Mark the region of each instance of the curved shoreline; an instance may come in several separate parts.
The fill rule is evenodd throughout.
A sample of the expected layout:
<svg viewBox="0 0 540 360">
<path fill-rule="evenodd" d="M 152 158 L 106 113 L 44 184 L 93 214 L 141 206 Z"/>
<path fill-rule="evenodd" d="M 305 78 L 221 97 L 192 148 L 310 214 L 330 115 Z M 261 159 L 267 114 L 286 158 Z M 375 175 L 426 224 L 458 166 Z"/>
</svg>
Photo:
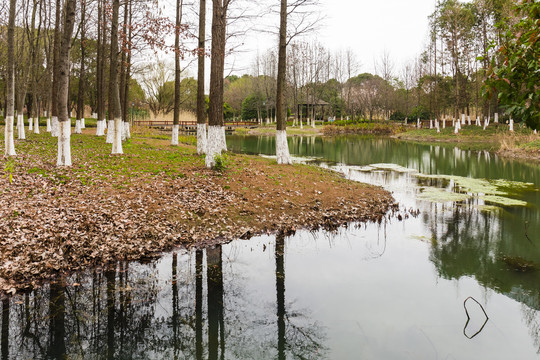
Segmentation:
<svg viewBox="0 0 540 360">
<path fill-rule="evenodd" d="M 335 228 L 348 223 L 381 220 L 395 204 L 390 193 L 380 188 L 347 180 L 336 173 L 313 166 L 302 165 L 278 166 L 274 161 L 254 156 L 229 154 L 227 170 L 221 172 L 205 169 L 203 160 L 192 146 L 170 147 L 167 140 L 157 140 L 137 135 L 129 143 L 123 156 L 110 156 L 102 138 L 85 135 L 72 136 L 74 167 L 66 169 L 56 168 L 53 159 L 55 141 L 48 135 L 31 135 L 28 141 L 17 143 L 19 156 L 14 159 L 13 184 L 5 177 L 0 177 L 0 185 L 4 190 L 0 202 L 0 292 L 12 293 L 18 290 L 38 286 L 42 283 L 86 268 L 105 266 L 120 260 L 140 260 L 157 257 L 175 247 L 204 247 L 277 231 L 292 232 L 298 229 Z"/>
</svg>

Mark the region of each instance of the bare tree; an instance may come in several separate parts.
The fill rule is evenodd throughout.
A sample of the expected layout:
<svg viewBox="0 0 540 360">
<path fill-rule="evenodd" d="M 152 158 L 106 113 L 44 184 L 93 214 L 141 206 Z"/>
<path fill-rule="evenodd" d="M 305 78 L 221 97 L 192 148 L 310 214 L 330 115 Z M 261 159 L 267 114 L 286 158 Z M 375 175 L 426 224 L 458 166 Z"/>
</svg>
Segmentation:
<svg viewBox="0 0 540 360">
<path fill-rule="evenodd" d="M 276 146 L 277 164 L 292 164 L 287 141 L 286 128 L 287 112 L 284 91 L 285 91 L 286 69 L 286 61 L 287 57 L 286 53 L 287 43 L 287 0 L 281 0 L 280 19 L 279 44 L 278 61 L 277 89 L 276 102 L 277 117 L 276 134 Z"/>
<path fill-rule="evenodd" d="M 71 124 L 68 112 L 69 76 L 70 66 L 69 55 L 71 47 L 71 39 L 74 27 L 76 7 L 77 0 L 66 0 L 66 4 L 64 14 L 63 31 L 58 60 L 59 61 L 57 82 L 58 86 L 57 106 L 59 126 L 58 143 L 58 155 L 57 166 L 71 166 L 71 151 L 70 146 Z"/>
<path fill-rule="evenodd" d="M 108 119 L 114 121 L 112 154 L 123 154 L 122 143 L 122 130 L 123 126 L 120 99 L 120 94 L 118 80 L 118 36 L 119 16 L 120 0 L 113 0 L 111 26 L 110 66 L 109 79 L 108 115 Z M 111 131 L 110 126 L 108 131 Z"/>
<path fill-rule="evenodd" d="M 206 107 L 204 89 L 204 83 L 205 77 L 204 73 L 205 69 L 205 38 L 206 34 L 205 30 L 206 22 L 206 0 L 200 0 L 199 18 L 198 41 L 198 68 L 197 91 L 197 153 L 202 154 L 206 153 L 207 144 L 206 131 Z"/>
<path fill-rule="evenodd" d="M 176 15 L 175 38 L 175 46 L 174 50 L 175 56 L 175 71 L 174 94 L 173 126 L 172 133 L 171 145 L 178 145 L 179 122 L 180 108 L 180 102 L 181 104 L 180 95 L 181 75 L 180 56 L 181 58 L 180 49 L 180 36 L 182 19 L 183 11 L 183 0 L 176 0 Z"/>
<path fill-rule="evenodd" d="M 52 82 L 51 93 L 51 117 L 52 115 L 51 134 L 52 136 L 57 137 L 58 135 L 58 104 L 57 100 L 58 92 L 58 88 L 59 56 L 61 36 L 60 32 L 61 24 L 61 14 L 62 8 L 60 0 L 56 0 L 55 21 L 54 37 L 53 56 Z"/>
<path fill-rule="evenodd" d="M 226 35 L 227 13 L 231 0 L 213 0 L 212 33 L 211 65 L 210 88 L 209 121 L 206 165 L 209 169 L 214 166 L 216 161 L 216 156 L 220 155 L 222 150 L 226 150 L 226 146 L 224 129 L 223 106 L 224 67 Z"/>
<path fill-rule="evenodd" d="M 77 108 L 77 115 L 75 127 L 75 133 L 81 133 L 83 128 L 85 127 L 84 113 L 85 99 L 85 77 L 86 43 L 86 0 L 81 0 L 81 7 L 80 12 L 81 16 L 80 27 L 80 43 L 81 51 L 80 68 L 78 89 Z"/>
<path fill-rule="evenodd" d="M 9 156 L 14 156 L 16 155 L 14 143 L 14 133 L 13 129 L 14 125 L 14 104 L 15 100 L 14 77 L 14 56 L 15 48 L 14 44 L 15 26 L 16 0 L 10 0 L 7 39 L 8 46 L 7 63 L 7 105 L 5 121 L 5 154 Z"/>
<path fill-rule="evenodd" d="M 380 76 L 388 85 L 392 85 L 392 82 L 394 74 L 394 63 L 388 51 L 384 50 L 380 56 L 379 60 L 375 62 L 375 67 L 376 71 Z M 392 86 L 383 86 L 383 91 L 381 95 L 383 100 L 383 108 L 384 120 L 388 120 L 390 115 L 390 106 L 392 91 Z"/>
</svg>

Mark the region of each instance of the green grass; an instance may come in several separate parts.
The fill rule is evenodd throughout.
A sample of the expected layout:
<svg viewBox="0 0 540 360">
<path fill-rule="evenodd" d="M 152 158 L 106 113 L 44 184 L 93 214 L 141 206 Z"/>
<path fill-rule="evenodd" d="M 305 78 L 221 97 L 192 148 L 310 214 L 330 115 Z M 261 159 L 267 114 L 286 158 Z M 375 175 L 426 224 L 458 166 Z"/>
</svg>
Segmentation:
<svg viewBox="0 0 540 360">
<path fill-rule="evenodd" d="M 154 146 L 144 143 L 150 138 L 140 135 L 136 135 L 123 143 L 124 155 L 111 155 L 112 145 L 105 143 L 105 137 L 98 137 L 94 135 L 72 134 L 71 141 L 72 160 L 73 164 L 68 174 L 64 169 L 56 167 L 57 147 L 57 139 L 52 137 L 46 131 L 40 134 L 26 133 L 26 140 L 15 139 L 15 147 L 18 156 L 14 157 L 14 175 L 23 169 L 28 173 L 37 174 L 53 180 L 55 184 L 60 185 L 74 179 L 84 185 L 91 185 L 97 178 L 106 181 L 110 179 L 124 179 L 126 183 L 135 178 L 146 175 L 153 176 L 163 174 L 173 179 L 185 177 L 186 167 L 193 166 L 204 166 L 204 159 L 194 153 L 192 149 L 182 147 Z M 183 137 L 184 142 L 193 143 L 192 137 Z M 33 164 L 29 167 L 24 165 L 29 161 L 24 159 L 32 159 Z M 0 140 L 3 144 L 4 132 L 1 128 Z"/>
<path fill-rule="evenodd" d="M 521 145 L 520 147 L 526 150 L 539 151 L 540 151 L 540 139 Z"/>
</svg>

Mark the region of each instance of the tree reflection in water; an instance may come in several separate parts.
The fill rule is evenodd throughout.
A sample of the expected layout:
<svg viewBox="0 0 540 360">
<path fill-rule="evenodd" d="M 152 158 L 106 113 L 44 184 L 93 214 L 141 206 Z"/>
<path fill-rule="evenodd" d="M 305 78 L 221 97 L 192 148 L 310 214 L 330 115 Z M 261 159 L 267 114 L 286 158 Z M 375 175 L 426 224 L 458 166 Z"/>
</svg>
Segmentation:
<svg viewBox="0 0 540 360">
<path fill-rule="evenodd" d="M 95 270 L 71 276 L 58 283 L 53 283 L 25 294 L 2 300 L 1 360 L 30 358 L 41 359 L 136 359 L 157 358 L 180 359 L 226 359 L 252 355 L 258 358 L 320 358 L 324 352 L 322 327 L 313 323 L 303 311 L 291 311 L 292 305 L 287 305 L 285 295 L 285 237 L 281 236 L 276 240 L 275 271 L 268 275 L 275 277 L 276 291 L 270 308 L 260 297 L 254 297 L 243 287 L 251 285 L 240 281 L 228 270 L 235 266 L 234 260 L 224 257 L 222 245 L 206 250 L 181 251 L 151 264 L 121 263 L 107 271 L 102 272 Z"/>
</svg>

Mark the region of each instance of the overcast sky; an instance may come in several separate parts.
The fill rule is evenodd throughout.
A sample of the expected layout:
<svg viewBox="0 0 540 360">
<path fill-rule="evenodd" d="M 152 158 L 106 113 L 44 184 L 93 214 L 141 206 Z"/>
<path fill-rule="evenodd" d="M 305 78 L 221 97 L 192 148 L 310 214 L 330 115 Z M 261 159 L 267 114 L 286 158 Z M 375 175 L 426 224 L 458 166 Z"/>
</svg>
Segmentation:
<svg viewBox="0 0 540 360">
<path fill-rule="evenodd" d="M 386 49 L 396 65 L 396 71 L 400 64 L 413 58 L 420 53 L 427 38 L 428 26 L 428 17 L 434 10 L 435 0 L 386 0 L 382 1 L 362 0 L 320 0 L 322 4 L 322 14 L 326 17 L 322 23 L 320 29 L 312 36 L 326 47 L 332 50 L 346 49 L 350 48 L 355 52 L 361 64 L 361 72 L 374 72 L 374 62 Z M 243 42 L 242 51 L 236 54 L 230 55 L 228 61 L 229 69 L 238 74 L 249 72 L 252 60 L 257 51 L 263 53 L 271 46 L 277 46 L 277 37 L 252 31 L 248 33 Z"/>
</svg>

